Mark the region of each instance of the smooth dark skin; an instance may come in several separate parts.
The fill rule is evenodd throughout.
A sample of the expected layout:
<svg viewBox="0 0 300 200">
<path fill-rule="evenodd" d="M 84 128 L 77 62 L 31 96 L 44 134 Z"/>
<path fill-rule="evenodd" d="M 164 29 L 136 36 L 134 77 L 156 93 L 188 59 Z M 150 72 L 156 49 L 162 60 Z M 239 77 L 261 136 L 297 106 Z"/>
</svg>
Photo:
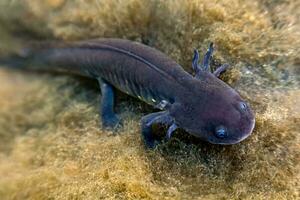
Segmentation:
<svg viewBox="0 0 300 200">
<path fill-rule="evenodd" d="M 168 140 L 176 129 L 180 128 L 199 138 L 214 144 L 235 144 L 249 136 L 254 128 L 255 120 L 253 113 L 247 103 L 240 97 L 238 93 L 217 77 L 229 66 L 225 64 L 218 68 L 215 72 L 210 73 L 209 64 L 213 51 L 213 45 L 211 44 L 200 66 L 198 63 L 200 54 L 195 50 L 192 65 L 195 71 L 195 77 L 184 71 L 182 67 L 159 51 L 139 43 L 118 39 L 101 39 L 74 43 L 28 49 L 24 50 L 21 57 L 1 61 L 3 64 L 29 66 L 35 66 L 35 70 L 43 70 L 62 71 L 98 79 L 102 94 L 102 100 L 100 111 L 103 128 L 116 128 L 121 123 L 114 111 L 114 92 L 115 88 L 140 99 L 154 106 L 162 111 L 145 115 L 141 121 L 141 130 L 146 146 L 152 148 L 158 143 L 154 139 L 152 132 L 152 124 L 161 123 L 169 126 L 166 137 Z"/>
</svg>

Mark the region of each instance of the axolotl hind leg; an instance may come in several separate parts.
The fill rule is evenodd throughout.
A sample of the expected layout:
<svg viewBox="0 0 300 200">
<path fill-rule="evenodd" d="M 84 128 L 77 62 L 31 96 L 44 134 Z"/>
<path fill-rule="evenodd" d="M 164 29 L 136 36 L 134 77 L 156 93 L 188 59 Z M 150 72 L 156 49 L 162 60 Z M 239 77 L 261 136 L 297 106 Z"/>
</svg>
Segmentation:
<svg viewBox="0 0 300 200">
<path fill-rule="evenodd" d="M 112 86 L 108 83 L 100 78 L 98 78 L 98 81 L 100 85 L 102 95 L 101 100 L 100 111 L 100 115 L 102 119 L 102 126 L 105 128 L 109 128 L 113 129 L 117 128 L 120 125 L 120 121 L 116 114 L 114 112 L 114 90 Z"/>
</svg>

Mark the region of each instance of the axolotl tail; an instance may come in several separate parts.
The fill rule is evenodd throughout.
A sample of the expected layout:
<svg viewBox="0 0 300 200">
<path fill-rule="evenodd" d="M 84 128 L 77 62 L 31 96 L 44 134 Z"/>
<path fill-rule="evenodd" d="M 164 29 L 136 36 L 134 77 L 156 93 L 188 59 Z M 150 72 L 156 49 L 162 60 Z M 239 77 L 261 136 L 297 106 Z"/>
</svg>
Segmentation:
<svg viewBox="0 0 300 200">
<path fill-rule="evenodd" d="M 46 59 L 45 59 L 48 53 L 49 48 L 51 52 L 51 48 L 61 45 L 63 43 L 55 42 L 39 42 L 31 41 L 24 45 L 25 47 L 22 48 L 18 50 L 17 51 L 7 55 L 3 55 L 3 57 L 0 53 L 0 68 L 16 69 L 21 70 L 45 71 L 55 71 L 51 67 L 46 64 L 48 64 Z"/>
<path fill-rule="evenodd" d="M 26 63 L 26 59 L 23 58 L 15 55 L 11 56 L 9 56 L 2 58 L 0 58 L 0 67 L 3 68 L 3 67 L 11 69 L 23 69 L 28 65 L 24 64 Z"/>
<path fill-rule="evenodd" d="M 29 65 L 33 62 L 33 58 L 29 50 L 30 49 L 24 48 L 19 51 L 20 52 L 9 54 L 11 55 L 6 55 L 4 56 L 0 55 L 0 68 L 17 69 L 21 69 L 19 70 L 31 68 L 29 67 L 32 65 Z"/>
<path fill-rule="evenodd" d="M 3 67 L 11 69 L 16 69 L 30 71 L 56 72 L 64 73 L 65 72 L 72 74 L 76 74 L 90 77 L 90 74 L 86 73 L 82 66 L 84 66 L 84 62 L 85 60 L 81 58 L 82 50 L 79 48 L 73 47 L 71 43 L 54 41 L 52 42 L 32 42 L 25 45 L 26 47 L 21 49 L 16 52 L 4 57 L 0 55 L 0 68 Z"/>
</svg>

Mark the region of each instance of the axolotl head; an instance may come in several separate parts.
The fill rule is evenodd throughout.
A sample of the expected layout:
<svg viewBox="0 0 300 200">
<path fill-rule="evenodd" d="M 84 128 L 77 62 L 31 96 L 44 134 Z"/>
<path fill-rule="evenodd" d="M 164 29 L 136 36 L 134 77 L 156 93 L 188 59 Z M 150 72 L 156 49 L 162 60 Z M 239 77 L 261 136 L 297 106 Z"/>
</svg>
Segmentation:
<svg viewBox="0 0 300 200">
<path fill-rule="evenodd" d="M 189 92 L 182 96 L 179 101 L 174 103 L 170 109 L 170 113 L 174 119 L 177 126 L 185 130 L 195 136 L 214 144 L 234 144 L 243 140 L 249 136 L 253 130 L 255 122 L 254 114 L 248 104 L 242 99 L 238 93 L 211 73 L 207 72 L 202 72 L 202 77 L 192 80 L 190 86 Z"/>
</svg>

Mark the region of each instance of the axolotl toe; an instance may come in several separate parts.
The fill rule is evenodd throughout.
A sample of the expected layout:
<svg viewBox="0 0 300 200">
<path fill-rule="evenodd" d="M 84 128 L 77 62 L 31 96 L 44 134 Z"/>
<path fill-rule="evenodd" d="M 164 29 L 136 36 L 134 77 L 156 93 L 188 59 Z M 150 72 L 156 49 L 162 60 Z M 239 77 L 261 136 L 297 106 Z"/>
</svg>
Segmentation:
<svg viewBox="0 0 300 200">
<path fill-rule="evenodd" d="M 100 39 L 71 43 L 63 43 L 52 45 L 41 45 L 26 48 L 20 55 L 16 55 L 6 58 L 0 59 L 0 64 L 4 64 L 22 69 L 29 69 L 48 71 L 61 71 L 84 76 L 98 80 L 102 94 L 100 108 L 100 114 L 103 128 L 114 128 L 120 126 L 120 120 L 114 111 L 114 95 L 116 89 L 141 100 L 162 111 L 149 114 L 143 117 L 141 121 L 141 132 L 146 145 L 152 149 L 157 144 L 152 133 L 152 124 L 161 123 L 169 126 L 165 138 L 170 138 L 175 130 L 180 128 L 197 137 L 214 144 L 235 144 L 247 138 L 253 130 L 255 122 L 254 114 L 250 107 L 235 90 L 218 78 L 220 74 L 226 70 L 229 65 L 225 64 L 211 73 L 210 62 L 213 51 L 213 44 L 210 45 L 200 65 L 198 51 L 195 50 L 192 65 L 195 72 L 195 77 L 188 73 L 178 64 L 164 54 L 155 49 L 142 44 L 120 39 Z"/>
</svg>

